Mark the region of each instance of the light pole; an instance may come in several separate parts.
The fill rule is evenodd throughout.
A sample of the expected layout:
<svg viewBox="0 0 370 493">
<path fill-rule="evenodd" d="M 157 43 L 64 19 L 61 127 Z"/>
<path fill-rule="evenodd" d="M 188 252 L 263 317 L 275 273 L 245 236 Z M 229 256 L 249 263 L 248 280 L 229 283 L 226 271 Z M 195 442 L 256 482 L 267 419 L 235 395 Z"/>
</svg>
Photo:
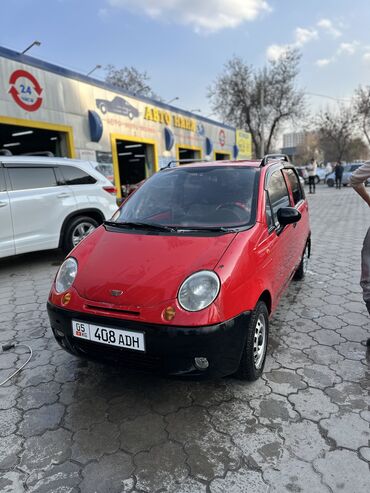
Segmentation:
<svg viewBox="0 0 370 493">
<path fill-rule="evenodd" d="M 25 54 L 28 51 L 34 46 L 40 46 L 41 44 L 41 42 L 36 40 L 32 42 L 26 49 L 21 52 L 21 54 Z"/>
<path fill-rule="evenodd" d="M 177 96 L 165 102 L 167 104 L 169 104 L 175 101 L 181 99 Z"/>
<path fill-rule="evenodd" d="M 95 70 L 102 68 L 102 65 L 98 64 L 95 67 L 87 73 L 86 76 L 90 76 Z"/>
<path fill-rule="evenodd" d="M 261 114 L 261 150 L 260 155 L 261 153 L 261 158 L 263 158 L 265 154 L 264 123 L 264 116 L 265 110 L 264 112 L 265 96 L 265 85 L 266 73 L 266 69 L 264 66 L 263 73 L 261 87 L 261 94 L 260 98 Z"/>
</svg>

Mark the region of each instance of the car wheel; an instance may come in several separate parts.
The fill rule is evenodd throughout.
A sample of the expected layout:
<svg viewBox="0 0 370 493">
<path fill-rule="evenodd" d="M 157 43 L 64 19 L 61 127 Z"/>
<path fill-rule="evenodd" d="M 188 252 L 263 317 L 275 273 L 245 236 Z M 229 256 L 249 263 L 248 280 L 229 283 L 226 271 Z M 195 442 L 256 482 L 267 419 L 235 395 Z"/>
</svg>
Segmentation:
<svg viewBox="0 0 370 493">
<path fill-rule="evenodd" d="M 320 179 L 319 176 L 316 175 L 315 178 L 315 184 L 319 184 L 320 183 Z"/>
<path fill-rule="evenodd" d="M 99 223 L 94 219 L 90 217 L 86 216 L 80 216 L 73 219 L 68 225 L 65 231 L 63 242 L 63 248 L 66 253 L 68 253 L 81 241 L 99 226 Z"/>
<path fill-rule="evenodd" d="M 134 118 L 134 114 L 130 111 L 128 114 L 129 119 L 132 120 Z"/>
<path fill-rule="evenodd" d="M 247 330 L 247 335 L 239 367 L 236 373 L 236 377 L 243 380 L 252 381 L 257 380 L 262 374 L 265 362 L 268 342 L 269 324 L 269 315 L 266 305 L 263 301 L 259 301 L 251 315 L 250 321 Z"/>
<path fill-rule="evenodd" d="M 332 178 L 328 178 L 326 182 L 329 187 L 333 187 L 334 185 L 334 180 Z"/>
<path fill-rule="evenodd" d="M 299 280 L 303 279 L 305 277 L 308 267 L 309 253 L 310 245 L 309 247 L 309 242 L 307 242 L 304 251 L 299 265 L 295 273 L 294 278 L 294 279 Z"/>
<path fill-rule="evenodd" d="M 104 114 L 108 113 L 107 112 L 107 109 L 105 104 L 101 104 L 100 107 L 100 111 Z"/>
</svg>

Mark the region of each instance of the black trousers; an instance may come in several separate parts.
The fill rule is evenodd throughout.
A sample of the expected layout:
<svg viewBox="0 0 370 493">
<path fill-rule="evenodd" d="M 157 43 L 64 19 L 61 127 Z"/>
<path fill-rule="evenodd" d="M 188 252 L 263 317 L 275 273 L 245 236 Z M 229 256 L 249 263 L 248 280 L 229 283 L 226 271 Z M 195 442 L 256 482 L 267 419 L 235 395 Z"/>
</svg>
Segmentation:
<svg viewBox="0 0 370 493">
<path fill-rule="evenodd" d="M 315 192 L 315 176 L 310 176 L 308 177 L 309 191 L 310 193 Z"/>
<path fill-rule="evenodd" d="M 342 185 L 342 176 L 339 176 L 335 178 L 336 185 L 337 186 L 335 187 L 340 189 Z"/>
</svg>

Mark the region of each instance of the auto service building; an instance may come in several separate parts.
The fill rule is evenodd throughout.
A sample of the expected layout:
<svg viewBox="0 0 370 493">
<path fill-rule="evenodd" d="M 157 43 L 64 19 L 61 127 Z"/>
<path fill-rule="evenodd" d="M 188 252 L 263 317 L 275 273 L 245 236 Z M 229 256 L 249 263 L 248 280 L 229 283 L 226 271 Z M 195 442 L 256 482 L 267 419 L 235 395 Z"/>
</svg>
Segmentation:
<svg viewBox="0 0 370 493">
<path fill-rule="evenodd" d="M 24 155 L 41 154 L 84 159 L 104 163 L 113 163 L 114 175 L 119 197 L 121 193 L 121 186 L 139 182 L 172 161 L 188 159 L 247 159 L 251 157 L 250 135 L 229 126 L 152 99 L 126 92 L 104 82 L 8 49 L 0 46 L 0 154 Z"/>
</svg>

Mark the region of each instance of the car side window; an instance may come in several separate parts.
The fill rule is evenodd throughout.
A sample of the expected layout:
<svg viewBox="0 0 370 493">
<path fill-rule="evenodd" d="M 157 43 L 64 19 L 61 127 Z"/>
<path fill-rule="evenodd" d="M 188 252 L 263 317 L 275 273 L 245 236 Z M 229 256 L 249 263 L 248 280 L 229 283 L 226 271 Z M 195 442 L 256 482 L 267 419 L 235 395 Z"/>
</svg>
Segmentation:
<svg viewBox="0 0 370 493">
<path fill-rule="evenodd" d="M 271 206 L 268 194 L 266 191 L 265 198 L 266 205 L 265 209 L 266 215 L 266 221 L 269 232 L 273 227 L 274 229 L 274 221 L 273 219 Z"/>
<path fill-rule="evenodd" d="M 57 182 L 53 167 L 24 167 L 18 166 L 16 167 L 7 167 L 12 190 L 23 190 L 53 187 L 57 187 Z"/>
<path fill-rule="evenodd" d="M 75 185 L 94 184 L 97 180 L 85 172 L 80 169 L 76 167 L 68 166 L 61 166 L 59 169 L 61 170 L 62 174 L 67 185 Z"/>
<path fill-rule="evenodd" d="M 283 176 L 281 170 L 278 170 L 271 175 L 268 185 L 268 193 L 272 210 L 272 215 L 274 223 L 278 225 L 277 212 L 281 207 L 290 207 L 290 202 L 288 190 Z"/>
<path fill-rule="evenodd" d="M 0 166 L 0 192 L 4 192 L 6 190 L 4 174 L 3 175 L 3 170 Z"/>
<path fill-rule="evenodd" d="M 288 169 L 283 171 L 288 180 L 292 191 L 293 201 L 294 205 L 295 205 L 300 201 L 303 199 L 303 195 L 300 183 L 297 175 L 294 171 L 293 169 Z"/>
</svg>

